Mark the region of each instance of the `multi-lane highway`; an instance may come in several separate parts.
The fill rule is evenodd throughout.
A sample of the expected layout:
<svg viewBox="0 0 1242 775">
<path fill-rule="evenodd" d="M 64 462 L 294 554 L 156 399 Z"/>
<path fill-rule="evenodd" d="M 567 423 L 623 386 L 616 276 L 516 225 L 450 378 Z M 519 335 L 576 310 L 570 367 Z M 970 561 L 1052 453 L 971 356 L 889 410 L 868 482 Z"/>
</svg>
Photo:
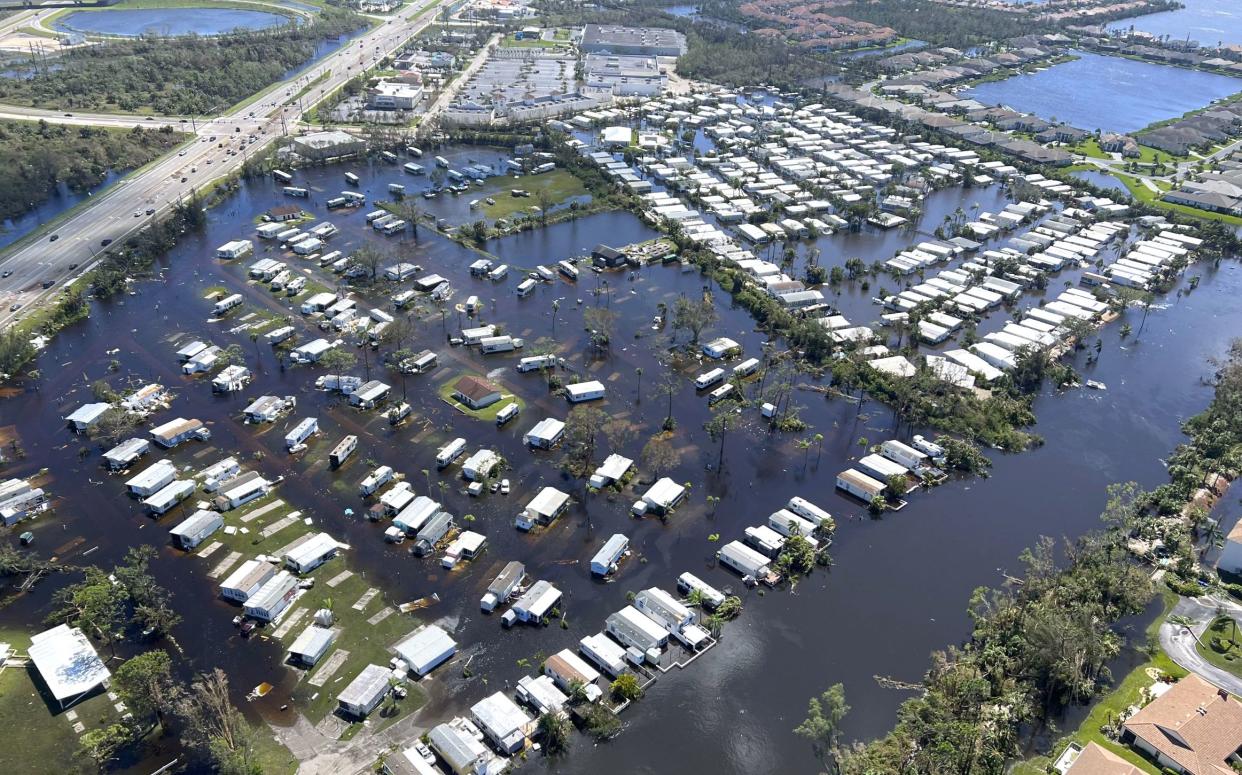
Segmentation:
<svg viewBox="0 0 1242 775">
<path fill-rule="evenodd" d="M 301 118 L 301 113 L 398 48 L 435 19 L 434 7 L 446 0 L 416 0 L 396 15 L 296 76 L 265 90 L 259 98 L 222 116 L 197 122 L 193 140 L 156 162 L 114 184 L 107 191 L 60 220 L 44 226 L 0 256 L 0 327 L 9 325 L 88 268 L 98 259 L 105 242 L 118 241 L 192 192 L 238 169 L 246 158 L 281 135 L 283 126 L 293 127 Z M 142 123 L 153 127 L 174 121 L 184 131 L 191 131 L 190 121 L 163 119 Z M 21 110 L 0 105 L 0 114 Z M 310 91 L 295 99 L 311 83 Z"/>
</svg>

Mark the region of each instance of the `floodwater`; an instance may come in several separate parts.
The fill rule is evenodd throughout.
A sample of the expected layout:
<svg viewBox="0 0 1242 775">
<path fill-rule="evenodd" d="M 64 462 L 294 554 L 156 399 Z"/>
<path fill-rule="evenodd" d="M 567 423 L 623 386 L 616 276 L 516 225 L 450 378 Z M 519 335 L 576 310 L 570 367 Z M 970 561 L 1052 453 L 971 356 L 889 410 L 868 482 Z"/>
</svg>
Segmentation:
<svg viewBox="0 0 1242 775">
<path fill-rule="evenodd" d="M 1193 40 L 1204 46 L 1242 44 L 1242 8 L 1237 3 L 1226 0 L 1180 0 L 1183 7 L 1179 9 L 1119 20 L 1108 25 L 1109 29 L 1122 30 L 1133 29 L 1160 37 L 1166 36 L 1174 40 Z"/>
<path fill-rule="evenodd" d="M 1211 73 L 1083 52 L 1074 52 L 1080 59 L 1055 65 L 1035 73 L 1018 75 L 1001 81 L 985 82 L 961 91 L 962 95 L 987 104 L 1000 104 L 1050 120 L 1054 119 L 1090 131 L 1099 130 L 1131 133 L 1158 121 L 1181 116 L 1186 112 L 1204 107 L 1212 101 L 1242 91 L 1242 79 Z"/>
<path fill-rule="evenodd" d="M 1114 199 L 1130 199 L 1131 195 L 1120 179 L 1106 172 L 1096 169 L 1077 170 L 1070 174 L 1075 177 L 1105 189 L 1111 189 L 1116 192 Z"/>
<path fill-rule="evenodd" d="M 3 221 L 0 225 L 0 249 L 7 247 L 63 212 L 95 194 L 100 193 L 128 174 L 128 170 L 110 171 L 105 174 L 104 180 L 87 191 L 79 192 L 71 191 L 65 184 L 61 183 L 51 197 L 41 205 L 23 215 Z"/>
<path fill-rule="evenodd" d="M 437 670 L 424 717 L 430 724 L 519 679 L 518 661 L 572 647 L 626 601 L 626 593 L 655 584 L 669 589 L 684 570 L 740 593 L 746 609 L 715 648 L 686 668 L 665 674 L 623 718 L 629 727 L 617 740 L 596 747 L 583 737 L 562 761 L 533 760 L 528 767 L 609 775 L 684 771 L 734 773 L 814 771 L 810 748 L 792 734 L 812 694 L 840 680 L 854 709 L 844 723 L 849 737 L 869 738 L 888 730 L 904 693 L 879 687 L 872 675 L 917 681 L 932 650 L 963 640 L 970 626 L 964 610 L 972 589 L 1019 571 L 1017 555 L 1041 535 L 1074 536 L 1096 527 L 1107 484 L 1131 478 L 1152 487 L 1166 480 L 1161 460 L 1181 439 L 1179 424 L 1211 400 L 1204 378 L 1242 324 L 1242 267 L 1192 267 L 1200 287 L 1151 311 L 1142 333 L 1122 343 L 1114 326 L 1101 332 L 1102 356 L 1085 374 L 1109 389 L 1042 396 L 1036 406 L 1045 446 L 1020 455 L 996 455 L 992 478 L 956 480 L 912 497 L 909 507 L 878 519 L 834 489 L 834 475 L 858 457 L 860 436 L 877 443 L 893 434 L 889 410 L 798 391 L 803 417 L 824 439 L 822 449 L 797 450 L 796 436 L 769 434 L 751 417 L 725 441 L 725 469 L 716 472 L 717 446 L 702 429 L 710 410 L 690 385 L 691 367 L 673 401 L 680 461 L 669 476 L 693 483 L 690 500 L 667 524 L 627 516 L 634 494 L 589 495 L 560 472 L 557 452 L 533 454 L 521 445 L 521 434 L 543 416 L 566 416 L 565 400 L 548 394 L 538 373 L 516 374 L 514 354 L 487 355 L 447 345 L 445 333 L 468 321 L 459 313 L 416 317 L 418 343 L 440 353 L 439 371 L 393 381 L 414 407 L 416 419 L 394 432 L 379 413 L 360 413 L 309 387 L 322 368 L 281 368 L 271 350 L 227 330 L 254 311 L 284 311 L 305 341 L 319 334 L 279 296 L 246 280 L 247 259 L 227 264 L 214 258 L 215 247 L 232 238 L 252 236 L 254 215 L 285 200 L 272 180 L 252 181 L 209 213 L 209 225 L 170 252 L 159 279 L 135 284 L 133 294 L 97 306 L 91 318 L 58 336 L 38 361 L 43 380 L 0 402 L 0 413 L 26 453 L 3 474 L 18 477 L 49 467 L 57 508 L 9 533 L 33 529 L 37 553 L 107 566 L 138 542 L 163 547 L 153 570 L 186 618 L 175 634 L 195 670 L 224 666 L 239 693 L 266 679 L 278 689 L 246 708 L 277 723 L 296 677 L 274 643 L 241 640 L 229 622 L 237 609 L 217 599 L 207 564 L 166 547 L 167 532 L 183 511 L 152 521 L 123 492 L 123 479 L 101 471 L 98 446 L 68 433 L 61 418 L 90 398 L 93 380 L 157 380 L 177 392 L 173 407 L 157 417 L 197 417 L 211 424 L 212 440 L 184 445 L 166 456 L 196 469 L 232 453 L 269 476 L 287 474 L 277 494 L 350 547 L 344 561 L 396 604 L 438 593 L 443 601 L 422 614 L 451 625 L 464 654 L 474 654 L 471 679 L 455 664 Z M 299 204 L 342 228 L 330 245 L 346 252 L 366 239 L 451 280 L 455 303 L 474 293 L 484 302 L 482 318 L 530 341 L 551 337 L 571 369 L 606 383 L 609 393 L 601 407 L 613 421 L 595 459 L 615 450 L 635 458 L 668 409 L 654 391 L 669 333 L 650 329 L 659 304 L 703 291 L 701 275 L 673 264 L 544 284 L 525 300 L 512 292 L 528 268 L 582 253 L 597 241 L 618 245 L 655 234 L 629 213 L 604 213 L 486 245 L 515 269 L 500 283 L 469 278 L 467 267 L 479 254 L 423 230 L 418 238 L 376 238 L 359 211 L 327 211 L 324 201 L 344 188 L 343 171 L 356 171 L 372 201 L 384 197 L 388 182 L 414 183 L 398 166 L 357 164 L 298 171 L 294 182 L 314 192 Z M 448 483 L 445 506 L 490 539 L 485 556 L 453 575 L 382 541 L 383 525 L 364 522 L 354 488 L 373 460 L 403 471 L 418 493 L 440 443 L 460 434 L 475 448 L 493 445 L 512 465 L 513 494 L 468 498 L 454 467 L 432 478 Z M 833 569 L 819 569 L 792 590 L 746 591 L 734 575 L 714 565 L 711 533 L 731 541 L 794 495 L 806 496 L 838 517 Z M 501 629 L 497 617 L 479 614 L 477 599 L 500 565 L 522 560 L 533 577 L 548 579 L 564 591 L 568 627 Z M 833 267 L 856 255 L 869 262 L 926 237 L 955 208 L 994 210 L 1005 196 L 997 187 L 935 193 L 916 232 L 875 231 L 821 238 L 822 262 Z M 435 388 L 461 372 L 489 373 L 527 401 L 527 410 L 505 428 L 463 419 L 434 395 Z M 203 379 L 181 377 L 174 351 L 190 337 L 243 346 L 256 380 L 239 395 L 215 396 Z M 580 503 L 543 533 L 524 535 L 512 528 L 512 516 L 548 483 L 569 491 Z M 237 419 L 248 400 L 267 393 L 298 396 L 296 415 L 262 434 Z M 612 532 L 626 532 L 636 554 L 609 584 L 591 580 L 586 561 Z M 747 314 L 716 289 L 720 319 L 705 335 L 733 337 L 755 356 L 764 344 Z M 41 621 L 62 578 L 53 577 L 0 611 L 0 628 Z M 590 305 L 607 305 L 618 315 L 611 352 L 589 352 L 581 313 Z M 291 459 L 282 448 L 283 427 L 312 414 L 324 430 L 305 455 Z M 855 322 L 874 321 L 881 311 L 868 300 L 889 278 L 873 278 L 871 292 L 845 288 L 833 300 Z M 213 323 L 205 289 L 219 284 L 244 295 L 248 303 L 227 321 Z M 328 471 L 325 454 L 345 432 L 360 436 L 360 453 L 340 471 Z M 281 258 L 330 287 L 336 279 L 296 258 Z M 426 151 L 455 159 L 504 152 L 461 148 Z M 1077 278 L 1068 270 L 1050 282 L 1050 294 Z M 359 295 L 388 310 L 381 294 L 362 290 Z M 256 238 L 257 257 L 277 254 Z M 433 200 L 426 207 L 456 207 L 451 200 Z"/>
<path fill-rule="evenodd" d="M 185 7 L 180 8 L 124 9 L 81 11 L 68 14 L 58 20 L 54 26 L 60 31 L 119 36 L 142 36 L 147 35 L 170 36 L 198 35 L 202 36 L 217 35 L 244 30 L 248 31 L 266 29 L 288 23 L 288 17 L 275 13 L 234 8 Z"/>
</svg>

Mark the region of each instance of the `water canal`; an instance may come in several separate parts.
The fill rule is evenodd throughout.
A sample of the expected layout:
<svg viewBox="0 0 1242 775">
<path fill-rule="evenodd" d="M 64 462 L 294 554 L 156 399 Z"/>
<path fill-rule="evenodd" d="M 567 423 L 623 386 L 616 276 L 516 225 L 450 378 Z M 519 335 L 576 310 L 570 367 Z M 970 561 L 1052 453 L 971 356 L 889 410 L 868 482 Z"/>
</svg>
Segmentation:
<svg viewBox="0 0 1242 775">
<path fill-rule="evenodd" d="M 532 454 L 521 445 L 521 434 L 543 416 L 565 417 L 565 400 L 549 395 L 538 374 L 516 374 L 512 355 L 486 356 L 445 343 L 445 332 L 465 322 L 455 311 L 444 321 L 431 308 L 415 319 L 417 344 L 440 353 L 441 369 L 404 382 L 417 420 L 394 431 L 378 413 L 361 413 L 309 385 L 322 369 L 282 368 L 268 347 L 231 330 L 253 313 L 287 315 L 304 341 L 318 335 L 280 296 L 246 280 L 246 260 L 224 264 L 213 257 L 216 245 L 252 235 L 254 215 L 286 201 L 271 180 L 249 182 L 209 214 L 207 229 L 174 248 L 156 280 L 134 284 L 132 294 L 98 305 L 92 317 L 56 338 L 37 363 L 44 377 L 0 402 L 1 426 L 18 438 L 25 455 L 3 473 L 19 476 L 50 468 L 57 511 L 22 526 L 35 532 L 38 553 L 107 566 L 138 542 L 162 547 L 154 571 L 186 618 L 175 634 L 195 669 L 224 666 L 239 693 L 266 679 L 278 689 L 246 708 L 279 725 L 291 722 L 284 705 L 297 680 L 274 641 L 242 640 L 229 622 L 236 609 L 218 599 L 205 562 L 167 547 L 167 533 L 181 509 L 155 522 L 123 494 L 122 479 L 102 473 L 98 448 L 64 430 L 62 417 L 90 398 L 93 380 L 158 380 L 177 393 L 168 417 L 196 417 L 209 423 L 213 438 L 175 450 L 170 457 L 195 470 L 231 453 L 269 476 L 290 475 L 276 492 L 351 548 L 322 574 L 349 565 L 394 604 L 437 593 L 441 602 L 421 612 L 422 619 L 450 624 L 474 675 L 466 679 L 455 662 L 421 684 L 432 696 L 425 717 L 432 722 L 514 682 L 528 671 L 517 664 L 573 645 L 624 603 L 626 593 L 652 585 L 667 587 L 686 569 L 743 596 L 746 612 L 726 629 L 721 644 L 687 669 L 667 674 L 623 717 L 629 728 L 610 744 L 595 746 L 582 736 L 568 757 L 556 763 L 536 758 L 526 767 L 615 775 L 677 771 L 808 772 L 815 766 L 807 745 L 792 734 L 812 694 L 840 680 L 854 709 L 845 722 L 848 736 L 871 737 L 890 728 L 903 693 L 878 687 L 871 675 L 917 681 L 932 650 L 960 640 L 969 628 L 964 606 L 972 589 L 1018 570 L 1018 554 L 1042 535 L 1073 536 L 1095 527 L 1108 484 L 1130 478 L 1150 487 L 1166 481 L 1161 459 L 1180 440 L 1179 423 L 1208 404 L 1210 364 L 1242 326 L 1242 268 L 1232 263 L 1187 271 L 1203 278 L 1198 288 L 1152 311 L 1142 334 L 1121 343 L 1114 328 L 1102 330 L 1103 356 L 1083 373 L 1109 389 L 1043 395 L 1035 405 L 1045 446 L 1019 455 L 996 455 L 991 478 L 959 480 L 914 496 L 907 509 L 877 519 L 834 489 L 834 475 L 860 454 L 859 436 L 878 442 L 893 433 L 890 411 L 799 391 L 803 417 L 824 439 L 822 450 L 796 450 L 794 437 L 768 434 L 753 418 L 726 440 L 724 471 L 713 471 L 718 448 L 701 428 L 709 416 L 706 399 L 693 393 L 689 368 L 673 401 L 680 459 L 670 476 L 693 483 L 691 499 L 667 524 L 626 515 L 633 494 L 588 497 L 556 468 L 557 453 Z M 395 165 L 317 167 L 297 174 L 297 184 L 313 190 L 305 209 L 342 228 L 330 245 L 345 252 L 367 240 L 451 280 L 457 302 L 474 293 L 485 303 L 482 317 L 531 342 L 548 336 L 571 368 L 608 385 L 606 450 L 634 457 L 667 410 L 654 391 L 667 334 L 650 328 L 658 304 L 701 292 L 702 277 L 675 264 L 546 284 L 525 300 L 513 293 L 524 271 L 495 284 L 470 278 L 467 267 L 479 254 L 428 232 L 391 240 L 373 237 L 360 212 L 328 211 L 323 202 L 344 187 L 343 171 L 353 170 L 374 202 L 391 182 L 416 183 Z M 751 592 L 713 562 L 715 532 L 730 540 L 794 496 L 800 494 L 834 513 L 839 525 L 831 570 L 818 569 L 793 590 Z M 483 558 L 452 574 L 381 540 L 383 526 L 365 522 L 355 485 L 369 470 L 368 460 L 393 466 L 459 516 L 471 513 L 491 544 Z M 629 213 L 606 213 L 488 243 L 487 248 L 518 270 L 576 255 L 600 240 L 618 245 L 654 234 Z M 565 592 L 566 627 L 501 629 L 497 618 L 479 614 L 477 598 L 500 566 L 515 558 Z M 918 233 L 869 231 L 819 239 L 823 263 L 833 267 L 856 255 L 869 263 L 923 238 L 955 209 L 995 209 L 1005 192 L 992 188 L 939 191 L 928 200 Z M 512 465 L 513 494 L 469 498 L 459 476 L 434 474 L 435 447 L 456 435 L 496 448 Z M 436 387 L 461 372 L 489 373 L 527 401 L 523 416 L 503 429 L 462 417 L 435 396 Z M 256 379 L 242 394 L 215 396 L 204 382 L 181 376 L 174 351 L 191 337 L 243 347 Z M 284 419 L 273 428 L 244 427 L 237 418 L 248 400 L 265 393 L 298 397 L 296 417 L 317 415 L 324 430 L 305 455 L 292 459 L 283 450 Z M 523 535 L 512 528 L 512 516 L 543 485 L 569 490 L 582 503 L 543 534 Z M 610 584 L 591 579 L 586 561 L 611 532 L 626 532 L 636 553 Z M 747 315 L 717 289 L 719 320 L 707 333 L 732 337 L 757 356 L 764 342 Z M 57 577 L 0 611 L 0 627 L 27 627 L 47 614 Z M 619 316 L 610 352 L 593 354 L 583 328 L 584 308 L 607 304 Z M 845 288 L 833 301 L 854 321 L 878 319 L 871 292 Z M 207 290 L 218 285 L 246 296 L 243 313 L 212 322 Z M 339 471 L 329 471 L 325 454 L 345 432 L 359 435 L 361 454 Z M 446 218 L 461 200 L 426 201 L 427 211 Z M 480 148 L 435 151 L 490 163 Z M 1067 271 L 1050 282 L 1049 294 L 1077 278 Z M 335 281 L 305 264 L 296 267 L 328 286 Z"/>
</svg>

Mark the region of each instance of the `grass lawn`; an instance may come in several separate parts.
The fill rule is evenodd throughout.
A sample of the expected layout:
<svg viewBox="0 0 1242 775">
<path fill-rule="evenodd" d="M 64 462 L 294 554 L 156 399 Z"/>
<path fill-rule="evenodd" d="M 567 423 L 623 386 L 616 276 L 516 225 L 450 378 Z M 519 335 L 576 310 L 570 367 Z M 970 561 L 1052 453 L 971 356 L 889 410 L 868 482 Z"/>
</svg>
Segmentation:
<svg viewBox="0 0 1242 775">
<path fill-rule="evenodd" d="M 1175 663 L 1161 650 L 1155 657 L 1137 667 L 1117 684 L 1114 689 L 1099 700 L 1078 728 L 1052 745 L 1048 754 L 1017 763 L 1012 770 L 1012 775 L 1046 775 L 1051 764 L 1071 741 L 1083 746 L 1091 741 L 1118 755 L 1150 775 L 1160 775 L 1161 770 L 1136 752 L 1111 740 L 1101 732 L 1101 727 L 1113 720 L 1125 709 L 1140 702 L 1143 690 L 1154 682 L 1148 671 L 1156 670 L 1181 679 L 1187 672 Z M 1163 591 L 1165 608 L 1147 629 L 1145 634 L 1148 639 L 1155 636 L 1178 597 L 1171 591 Z"/>
<path fill-rule="evenodd" d="M 500 46 L 505 47 L 530 48 L 554 48 L 566 45 L 567 40 L 545 40 L 541 38 L 528 38 L 518 39 L 515 33 L 511 33 L 502 40 Z"/>
<path fill-rule="evenodd" d="M 1093 158 L 1104 159 L 1111 159 L 1112 157 L 1101 149 L 1096 138 L 1090 138 L 1074 146 L 1067 148 L 1071 152 L 1086 156 Z"/>
<path fill-rule="evenodd" d="M 520 412 L 524 411 L 526 407 L 525 403 L 521 397 L 507 392 L 502 392 L 502 399 L 480 410 L 473 410 L 453 397 L 453 388 L 455 384 L 466 373 L 456 373 L 447 381 L 440 385 L 437 392 L 441 399 L 455 408 L 464 415 L 475 419 L 490 422 L 494 422 L 499 411 L 510 403 L 517 403 Z M 497 383 L 503 390 L 503 384 Z"/>
<path fill-rule="evenodd" d="M 1227 615 L 1214 619 L 1205 632 L 1203 638 L 1208 643 L 1196 642 L 1196 651 L 1210 663 L 1237 676 L 1242 676 L 1242 633 L 1236 621 Z"/>
<path fill-rule="evenodd" d="M 529 212 L 529 208 L 539 206 L 541 192 L 546 193 L 548 204 L 553 207 L 562 203 L 571 198 L 588 195 L 589 192 L 581 180 L 567 170 L 557 169 L 538 175 L 524 176 L 518 179 L 507 176 L 496 176 L 487 180 L 489 184 L 506 187 L 493 196 L 495 204 L 483 204 L 480 209 L 491 220 L 507 218 L 518 212 Z M 515 189 L 523 189 L 531 194 L 527 197 L 514 197 L 509 192 Z"/>
<path fill-rule="evenodd" d="M 407 600 L 386 600 L 383 594 L 375 594 L 359 611 L 355 608 L 372 586 L 358 574 L 351 575 L 333 587 L 327 583 L 348 569 L 349 553 L 345 551 L 308 575 L 316 581 L 313 588 L 303 591 L 277 623 L 262 628 L 253 637 L 272 641 L 284 621 L 295 615 L 300 617 L 277 641 L 287 648 L 310 623 L 313 613 L 320 608 L 331 608 L 340 632 L 334 645 L 316 667 L 307 672 L 293 694 L 296 707 L 313 723 L 317 723 L 334 710 L 338 693 L 369 663 L 386 664 L 390 657 L 389 648 L 419 626 L 419 620 L 395 610 L 395 606 Z M 242 517 L 267 507 L 279 498 L 278 487 L 275 494 L 250 504 L 247 508 L 226 514 L 226 524 L 240 528 L 233 536 L 218 530 L 205 545 L 218 540 L 224 545 L 205 560 L 209 568 L 224 560 L 231 551 L 241 552 L 242 558 L 220 576 L 220 581 L 243 561 L 261 554 L 275 554 L 284 546 L 304 534 L 325 529 L 317 520 L 308 526 L 300 518 L 265 537 L 262 529 L 284 519 L 293 509 L 292 503 L 269 509 L 247 523 Z M 342 649 L 350 655 L 322 686 L 311 685 L 306 679 Z M 335 441 L 320 435 L 311 439 L 311 449 L 304 453 L 314 465 L 326 465 L 325 453 Z M 421 705 L 426 699 L 415 686 L 411 686 L 409 695 L 400 705 L 404 712 Z M 372 621 L 386 606 L 394 609 L 388 616 Z M 269 755 L 279 760 L 284 750 L 278 746 Z M 360 519 L 365 508 L 359 507 L 354 510 Z"/>
<path fill-rule="evenodd" d="M 1146 186 L 1136 177 L 1119 173 L 1113 173 L 1115 177 L 1123 183 L 1136 200 L 1152 205 L 1159 208 L 1180 213 L 1194 218 L 1217 221 L 1237 226 L 1242 224 L 1242 217 L 1221 213 L 1211 212 L 1179 204 L 1163 201 L 1157 198 L 1157 194 Z M 1163 192 L 1170 190 L 1169 184 L 1163 181 L 1155 181 L 1157 186 Z"/>
</svg>

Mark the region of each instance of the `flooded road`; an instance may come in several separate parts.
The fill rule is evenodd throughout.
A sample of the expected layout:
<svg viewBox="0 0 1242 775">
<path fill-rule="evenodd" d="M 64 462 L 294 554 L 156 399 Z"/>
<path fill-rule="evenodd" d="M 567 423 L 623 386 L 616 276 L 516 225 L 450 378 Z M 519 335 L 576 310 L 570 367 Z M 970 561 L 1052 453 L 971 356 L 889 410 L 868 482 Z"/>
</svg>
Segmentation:
<svg viewBox="0 0 1242 775">
<path fill-rule="evenodd" d="M 800 390 L 795 399 L 811 429 L 800 435 L 773 435 L 754 416 L 726 439 L 724 471 L 714 471 L 718 445 L 701 428 L 711 414 L 687 372 L 673 401 L 679 464 L 668 475 L 693 484 L 689 501 L 667 524 L 627 516 L 636 492 L 589 495 L 558 468 L 561 452 L 530 453 L 520 438 L 537 420 L 568 412 L 538 374 L 515 372 L 516 355 L 450 347 L 445 334 L 471 321 L 452 310 L 443 319 L 429 304 L 413 316 L 417 342 L 440 353 L 440 369 L 406 379 L 384 374 L 375 354 L 354 350 L 359 362 L 349 373 L 385 379 L 414 406 L 415 420 L 393 430 L 379 412 L 360 412 L 312 388 L 323 368 L 282 368 L 272 349 L 236 326 L 276 314 L 289 318 L 302 342 L 321 335 L 283 296 L 247 280 L 246 268 L 256 258 L 276 255 L 319 284 L 333 288 L 339 278 L 253 237 L 254 216 L 275 205 L 294 201 L 341 228 L 329 247 L 347 252 L 366 240 L 442 276 L 456 288 L 452 306 L 474 293 L 484 303 L 480 321 L 501 323 L 532 346 L 546 336 L 571 369 L 607 386 L 608 417 L 596 460 L 613 451 L 635 458 L 666 415 L 667 401 L 654 393 L 671 331 L 651 328 L 659 304 L 700 294 L 705 280 L 697 272 L 671 263 L 630 274 L 584 272 L 576 285 L 561 278 L 520 299 L 513 290 L 529 268 L 586 252 L 599 241 L 619 246 L 656 235 L 633 215 L 613 211 L 502 239 L 483 246 L 514 267 L 498 284 L 469 277 L 468 266 L 480 254 L 421 229 L 419 239 L 378 237 L 362 220 L 391 181 L 424 186 L 395 165 L 324 167 L 296 173 L 310 200 L 286 200 L 270 180 L 247 183 L 169 255 L 159 279 L 133 285 L 133 294 L 97 306 L 90 319 L 58 336 L 37 363 L 43 378 L 0 403 L 0 427 L 20 440 L 24 457 L 4 469 L 5 477 L 50 468 L 56 511 L 20 526 L 35 531 L 37 551 L 72 563 L 110 565 L 132 544 L 162 547 L 154 571 L 186 618 L 175 634 L 195 670 L 225 667 L 239 693 L 264 680 L 278 685 L 267 698 L 246 706 L 278 725 L 297 678 L 274 641 L 243 641 L 229 622 L 237 610 L 217 597 L 210 563 L 167 547 L 167 529 L 180 521 L 189 505 L 155 521 L 123 494 L 123 480 L 99 467 L 101 447 L 64 429 L 63 416 L 91 399 L 91 383 L 158 381 L 176 392 L 172 408 L 156 416 L 200 418 L 213 430 L 209 441 L 153 454 L 197 470 L 231 453 L 262 473 L 288 476 L 276 494 L 350 547 L 327 574 L 347 565 L 397 604 L 437 593 L 442 601 L 420 613 L 453 626 L 462 655 L 474 655 L 465 679 L 457 661 L 421 683 L 433 697 L 424 717 L 433 722 L 501 689 L 534 668 L 523 667 L 602 629 L 604 617 L 626 603 L 626 594 L 653 585 L 669 588 L 687 570 L 742 595 L 746 612 L 726 628 L 721 643 L 685 670 L 672 670 L 622 717 L 629 728 L 614 742 L 598 746 L 577 735 L 575 749 L 563 761 L 536 758 L 524 765 L 558 772 L 813 772 L 811 749 L 791 733 L 805 713 L 806 701 L 831 683 L 845 682 L 848 736 L 883 734 L 905 693 L 879 687 L 872 676 L 916 681 L 926 667 L 928 652 L 958 641 L 969 631 L 965 608 L 971 590 L 1020 570 L 1017 555 L 1041 535 L 1073 536 L 1096 527 L 1106 485 L 1129 478 L 1153 487 L 1166 479 L 1161 460 L 1180 440 L 1179 423 L 1210 401 L 1211 390 L 1202 381 L 1242 324 L 1242 268 L 1193 266 L 1199 287 L 1151 312 L 1141 335 L 1121 342 L 1115 325 L 1101 331 L 1103 354 L 1083 375 L 1109 387 L 1040 397 L 1036 430 L 1048 443 L 1022 455 L 994 455 L 993 476 L 960 480 L 912 496 L 910 506 L 877 519 L 834 489 L 834 476 L 860 455 L 860 437 L 875 443 L 892 436 L 892 418 L 885 406 L 844 402 Z M 735 575 L 714 565 L 717 533 L 723 542 L 760 523 L 795 494 L 828 509 L 838 520 L 832 570 L 818 569 L 793 590 L 746 591 Z M 442 500 L 454 516 L 472 515 L 490 548 L 479 560 L 451 573 L 383 542 L 384 525 L 364 521 L 365 502 L 355 493 L 371 465 L 388 464 L 405 474 L 415 491 Z M 479 613 L 478 597 L 502 565 L 516 559 L 565 592 L 566 626 L 501 630 L 498 617 Z M 924 238 L 957 208 L 994 210 L 1005 200 L 1001 188 L 938 191 L 926 203 L 918 232 L 880 230 L 820 238 L 821 263 L 841 266 L 850 256 L 871 263 Z M 521 417 L 503 428 L 464 417 L 435 394 L 459 373 L 488 374 L 527 402 Z M 240 346 L 255 381 L 240 394 L 214 395 L 205 380 L 183 377 L 174 352 L 193 338 Z M 457 466 L 437 474 L 436 447 L 455 436 L 467 437 L 470 450 L 491 445 L 513 468 L 511 494 L 469 498 Z M 511 519 L 542 485 L 568 490 L 578 502 L 551 528 L 535 534 L 518 533 Z M 591 579 L 587 561 L 611 532 L 625 532 L 636 554 L 608 584 Z M 719 320 L 704 337 L 731 336 L 758 357 L 764 338 L 717 288 Z M 55 577 L 0 611 L 0 627 L 29 629 L 47 614 Z M 271 428 L 240 423 L 241 408 L 260 394 L 296 395 L 298 407 Z M 854 322 L 878 320 L 880 310 L 869 299 L 890 277 L 871 278 L 871 291 L 845 287 L 830 299 Z M 604 304 L 618 316 L 608 353 L 590 350 L 582 311 Z M 317 416 L 323 431 L 304 455 L 290 458 L 281 437 L 298 417 Z M 327 211 L 324 201 L 345 188 L 342 172 L 356 171 L 372 201 L 362 209 Z M 246 304 L 223 321 L 211 321 L 211 287 L 244 294 Z M 339 471 L 326 466 L 327 451 L 346 433 L 359 435 L 359 454 Z M 234 262 L 219 262 L 214 248 L 233 238 L 254 238 L 257 254 Z M 448 218 L 475 194 L 420 202 L 427 212 Z M 396 286 L 361 289 L 356 296 L 391 312 L 384 295 Z M 443 154 L 481 162 L 504 154 L 472 147 Z M 796 439 L 821 432 L 823 448 L 795 448 Z M 1050 279 L 1048 294 L 1077 281 L 1070 271 Z"/>
</svg>

